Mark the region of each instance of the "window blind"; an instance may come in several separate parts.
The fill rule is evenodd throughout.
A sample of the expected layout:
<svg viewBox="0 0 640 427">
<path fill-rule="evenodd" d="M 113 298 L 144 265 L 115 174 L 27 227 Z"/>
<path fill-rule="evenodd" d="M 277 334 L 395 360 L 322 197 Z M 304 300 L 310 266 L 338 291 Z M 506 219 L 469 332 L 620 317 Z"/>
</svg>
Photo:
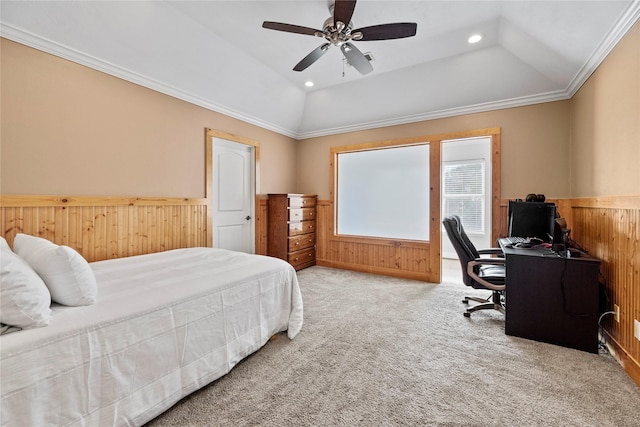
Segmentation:
<svg viewBox="0 0 640 427">
<path fill-rule="evenodd" d="M 485 186 L 485 163 L 484 159 L 449 162 L 445 162 L 442 169 L 443 173 L 443 217 L 454 215 L 460 216 L 464 229 L 469 233 L 484 233 L 484 222 L 485 210 L 484 206 Z"/>
</svg>

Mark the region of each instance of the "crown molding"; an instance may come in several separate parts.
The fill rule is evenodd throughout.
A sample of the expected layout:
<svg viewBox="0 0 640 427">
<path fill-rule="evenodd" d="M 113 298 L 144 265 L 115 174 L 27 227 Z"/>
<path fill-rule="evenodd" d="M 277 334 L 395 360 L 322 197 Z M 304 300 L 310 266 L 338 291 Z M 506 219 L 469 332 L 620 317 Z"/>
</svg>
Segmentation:
<svg viewBox="0 0 640 427">
<path fill-rule="evenodd" d="M 640 18 L 640 0 L 634 0 L 625 11 L 606 37 L 598 46 L 564 91 L 559 91 L 480 104 L 458 108 L 442 110 L 384 120 L 368 122 L 352 125 L 299 133 L 296 138 L 300 140 L 311 138 L 399 125 L 476 113 L 564 100 L 572 98 L 579 89 L 632 27 Z"/>
<path fill-rule="evenodd" d="M 564 91 L 558 91 L 450 109 L 434 111 L 382 120 L 366 122 L 350 125 L 303 132 L 285 128 L 242 113 L 132 71 L 7 24 L 0 25 L 0 36 L 42 51 L 68 60 L 193 104 L 277 133 L 299 140 L 411 123 L 490 111 L 569 99 L 575 94 L 640 17 L 640 0 L 633 0 L 606 38 L 601 42 Z"/>
<path fill-rule="evenodd" d="M 400 117 L 392 119 L 375 121 L 314 131 L 299 133 L 298 138 L 299 140 L 345 133 L 419 122 L 471 114 L 524 106 L 569 99 L 572 96 L 566 91 L 556 91 L 543 94 L 515 98 L 493 102 L 482 103 L 458 108 L 447 109 Z"/>
<path fill-rule="evenodd" d="M 605 38 L 595 49 L 593 53 L 590 55 L 589 59 L 581 68 L 566 89 L 571 98 L 586 81 L 618 43 L 638 20 L 640 17 L 640 0 L 634 0 L 625 11 Z"/>
<path fill-rule="evenodd" d="M 288 129 L 269 123 L 226 107 L 143 75 L 55 42 L 6 23 L 1 23 L 0 28 L 0 36 L 5 38 L 50 54 L 139 85 L 210 110 L 260 127 L 296 139 L 298 134 Z"/>
</svg>

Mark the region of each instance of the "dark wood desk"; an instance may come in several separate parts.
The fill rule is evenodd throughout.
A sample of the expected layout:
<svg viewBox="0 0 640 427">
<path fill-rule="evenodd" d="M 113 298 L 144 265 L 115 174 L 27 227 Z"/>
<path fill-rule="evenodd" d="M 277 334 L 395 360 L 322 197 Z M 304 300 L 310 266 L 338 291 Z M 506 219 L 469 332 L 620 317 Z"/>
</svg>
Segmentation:
<svg viewBox="0 0 640 427">
<path fill-rule="evenodd" d="M 600 261 L 585 254 L 578 257 L 563 257 L 547 248 L 516 248 L 511 246 L 506 239 L 498 239 L 506 258 L 506 309 L 505 330 L 506 334 L 595 353 L 598 352 L 597 324 L 599 313 L 599 286 L 598 281 Z"/>
</svg>

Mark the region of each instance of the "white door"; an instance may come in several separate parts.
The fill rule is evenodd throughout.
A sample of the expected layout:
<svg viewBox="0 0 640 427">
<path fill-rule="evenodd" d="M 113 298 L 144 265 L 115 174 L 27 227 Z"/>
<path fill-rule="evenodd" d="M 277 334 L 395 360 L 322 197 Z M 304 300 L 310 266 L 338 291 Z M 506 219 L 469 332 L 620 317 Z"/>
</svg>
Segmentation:
<svg viewBox="0 0 640 427">
<path fill-rule="evenodd" d="M 254 221 L 255 186 L 254 173 L 255 152 L 253 146 L 238 143 L 214 137 L 212 153 L 213 157 L 212 209 L 213 213 L 213 247 L 255 254 Z"/>
</svg>

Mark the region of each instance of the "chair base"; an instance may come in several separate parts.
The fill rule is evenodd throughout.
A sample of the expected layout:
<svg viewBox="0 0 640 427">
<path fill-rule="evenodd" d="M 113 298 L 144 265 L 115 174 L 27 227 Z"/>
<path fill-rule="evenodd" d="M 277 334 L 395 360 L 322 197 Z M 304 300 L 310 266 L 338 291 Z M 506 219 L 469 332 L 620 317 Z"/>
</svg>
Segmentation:
<svg viewBox="0 0 640 427">
<path fill-rule="evenodd" d="M 465 304 L 469 304 L 469 300 L 470 301 L 478 302 L 479 304 L 469 308 L 462 314 L 466 317 L 470 317 L 472 312 L 482 310 L 493 309 L 498 311 L 504 314 L 506 313 L 506 308 L 504 302 L 504 298 L 501 292 L 495 290 L 491 296 L 485 299 L 477 297 L 473 297 L 467 296 L 461 301 Z"/>
</svg>

